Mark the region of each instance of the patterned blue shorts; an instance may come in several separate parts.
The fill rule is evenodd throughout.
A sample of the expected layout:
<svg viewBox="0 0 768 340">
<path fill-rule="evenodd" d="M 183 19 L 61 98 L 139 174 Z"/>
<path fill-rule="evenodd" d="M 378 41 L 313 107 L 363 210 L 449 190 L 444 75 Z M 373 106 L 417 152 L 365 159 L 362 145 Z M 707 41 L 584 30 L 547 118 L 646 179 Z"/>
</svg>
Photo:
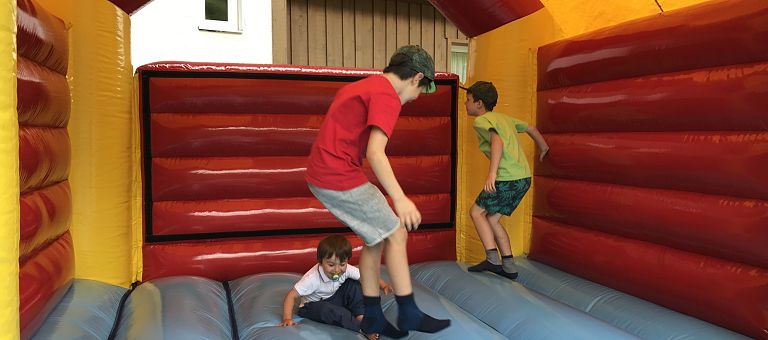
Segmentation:
<svg viewBox="0 0 768 340">
<path fill-rule="evenodd" d="M 482 190 L 475 202 L 478 206 L 482 208 L 490 215 L 500 213 L 509 217 L 519 204 L 531 185 L 531 177 L 510 181 L 496 181 L 496 190 L 493 194 Z"/>
</svg>

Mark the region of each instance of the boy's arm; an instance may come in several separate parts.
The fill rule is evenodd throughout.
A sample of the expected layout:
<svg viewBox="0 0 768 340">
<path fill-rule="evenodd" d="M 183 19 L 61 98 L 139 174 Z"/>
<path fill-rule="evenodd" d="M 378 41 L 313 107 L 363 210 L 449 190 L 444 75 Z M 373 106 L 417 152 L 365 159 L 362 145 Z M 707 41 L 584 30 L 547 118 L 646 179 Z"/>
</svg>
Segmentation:
<svg viewBox="0 0 768 340">
<path fill-rule="evenodd" d="M 491 146 L 489 171 L 485 185 L 484 190 L 487 192 L 491 193 L 496 191 L 495 182 L 497 177 L 497 173 L 503 149 L 503 142 L 499 135 L 495 131 L 491 130 L 490 132 Z"/>
<path fill-rule="evenodd" d="M 388 141 L 387 135 L 378 127 L 372 126 L 366 153 L 367 159 L 374 173 L 389 196 L 393 200 L 395 211 L 400 219 L 401 225 L 405 226 L 408 231 L 417 229 L 421 221 L 421 215 L 414 203 L 406 197 L 395 176 L 385 152 L 385 148 Z"/>
<path fill-rule="evenodd" d="M 293 308 L 295 300 L 298 295 L 297 291 L 292 287 L 286 295 L 284 299 L 283 312 L 283 316 L 282 321 L 279 325 L 283 327 L 296 325 L 292 318 L 293 314 Z"/>
<path fill-rule="evenodd" d="M 540 132 L 532 124 L 527 128 L 526 132 L 535 142 L 537 146 L 540 151 L 539 160 L 543 162 L 543 159 L 549 151 L 549 147 Z"/>
</svg>

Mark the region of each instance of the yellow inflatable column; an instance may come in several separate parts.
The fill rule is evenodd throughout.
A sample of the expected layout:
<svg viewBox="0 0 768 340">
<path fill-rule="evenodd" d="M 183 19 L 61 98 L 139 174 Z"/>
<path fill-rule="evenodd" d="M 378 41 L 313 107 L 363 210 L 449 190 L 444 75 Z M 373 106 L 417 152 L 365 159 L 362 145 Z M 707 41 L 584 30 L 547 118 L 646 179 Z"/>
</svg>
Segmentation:
<svg viewBox="0 0 768 340">
<path fill-rule="evenodd" d="M 0 248 L 0 296 L 0 339 L 19 339 L 20 334 L 19 321 L 19 244 L 20 238 L 19 195 L 19 151 L 18 114 L 16 110 L 17 97 L 16 68 L 16 0 L 0 0 L 0 189 Z"/>
<path fill-rule="evenodd" d="M 466 84 L 470 85 L 477 80 L 486 80 L 494 83 L 499 93 L 498 103 L 494 111 L 501 112 L 535 125 L 535 49 L 544 43 L 554 40 L 557 36 L 557 28 L 549 14 L 543 9 L 532 14 L 474 38 L 470 42 L 470 49 Z M 457 257 L 460 261 L 477 262 L 485 258 L 484 250 L 469 216 L 469 210 L 483 186 L 488 170 L 488 161 L 478 148 L 478 142 L 472 127 L 474 118 L 468 117 L 464 105 L 466 93 L 462 90 L 459 99 L 459 181 L 457 195 Z M 531 189 L 511 217 L 502 219 L 502 223 L 508 231 L 514 255 L 518 256 L 527 251 L 529 243 L 532 207 Z M 526 135 L 522 134 L 518 136 L 529 159 L 529 164 L 535 166 L 533 159 L 534 145 Z"/>
<path fill-rule="evenodd" d="M 76 277 L 96 280 L 128 287 L 134 277 L 132 225 L 133 185 L 132 114 L 133 88 L 132 67 L 130 60 L 130 16 L 106 0 L 38 0 L 47 9 L 64 20 L 69 25 L 70 49 L 69 81 L 72 94 L 72 115 L 69 126 L 72 149 L 72 164 L 69 178 L 72 188 L 73 212 L 72 231 L 76 260 Z"/>
</svg>

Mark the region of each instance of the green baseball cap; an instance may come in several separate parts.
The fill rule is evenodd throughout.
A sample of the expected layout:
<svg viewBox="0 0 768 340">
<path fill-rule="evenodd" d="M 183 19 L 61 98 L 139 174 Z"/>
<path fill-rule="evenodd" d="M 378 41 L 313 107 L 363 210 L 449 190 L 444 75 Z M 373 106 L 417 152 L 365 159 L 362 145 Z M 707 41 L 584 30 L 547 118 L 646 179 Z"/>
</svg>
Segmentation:
<svg viewBox="0 0 768 340">
<path fill-rule="evenodd" d="M 429 83 L 422 92 L 425 93 L 432 93 L 436 91 L 436 86 L 434 82 L 435 76 L 435 70 L 433 58 L 429 54 L 429 53 L 417 45 L 406 45 L 397 49 L 394 54 L 403 54 L 409 57 L 410 59 L 409 67 L 413 70 L 421 73 L 430 81 Z"/>
</svg>

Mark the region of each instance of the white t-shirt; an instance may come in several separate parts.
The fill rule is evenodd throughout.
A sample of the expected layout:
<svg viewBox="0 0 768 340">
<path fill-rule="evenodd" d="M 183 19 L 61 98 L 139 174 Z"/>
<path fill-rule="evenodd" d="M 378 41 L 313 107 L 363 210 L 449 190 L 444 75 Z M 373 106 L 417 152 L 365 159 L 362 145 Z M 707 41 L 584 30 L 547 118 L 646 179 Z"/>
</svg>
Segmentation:
<svg viewBox="0 0 768 340">
<path fill-rule="evenodd" d="M 346 270 L 336 282 L 330 279 L 323 271 L 319 263 L 317 264 L 304 274 L 304 276 L 295 284 L 294 288 L 302 298 L 302 305 L 307 302 L 314 302 L 329 298 L 336 292 L 346 279 L 360 280 L 360 272 L 358 268 L 352 265 L 347 265 Z"/>
</svg>

